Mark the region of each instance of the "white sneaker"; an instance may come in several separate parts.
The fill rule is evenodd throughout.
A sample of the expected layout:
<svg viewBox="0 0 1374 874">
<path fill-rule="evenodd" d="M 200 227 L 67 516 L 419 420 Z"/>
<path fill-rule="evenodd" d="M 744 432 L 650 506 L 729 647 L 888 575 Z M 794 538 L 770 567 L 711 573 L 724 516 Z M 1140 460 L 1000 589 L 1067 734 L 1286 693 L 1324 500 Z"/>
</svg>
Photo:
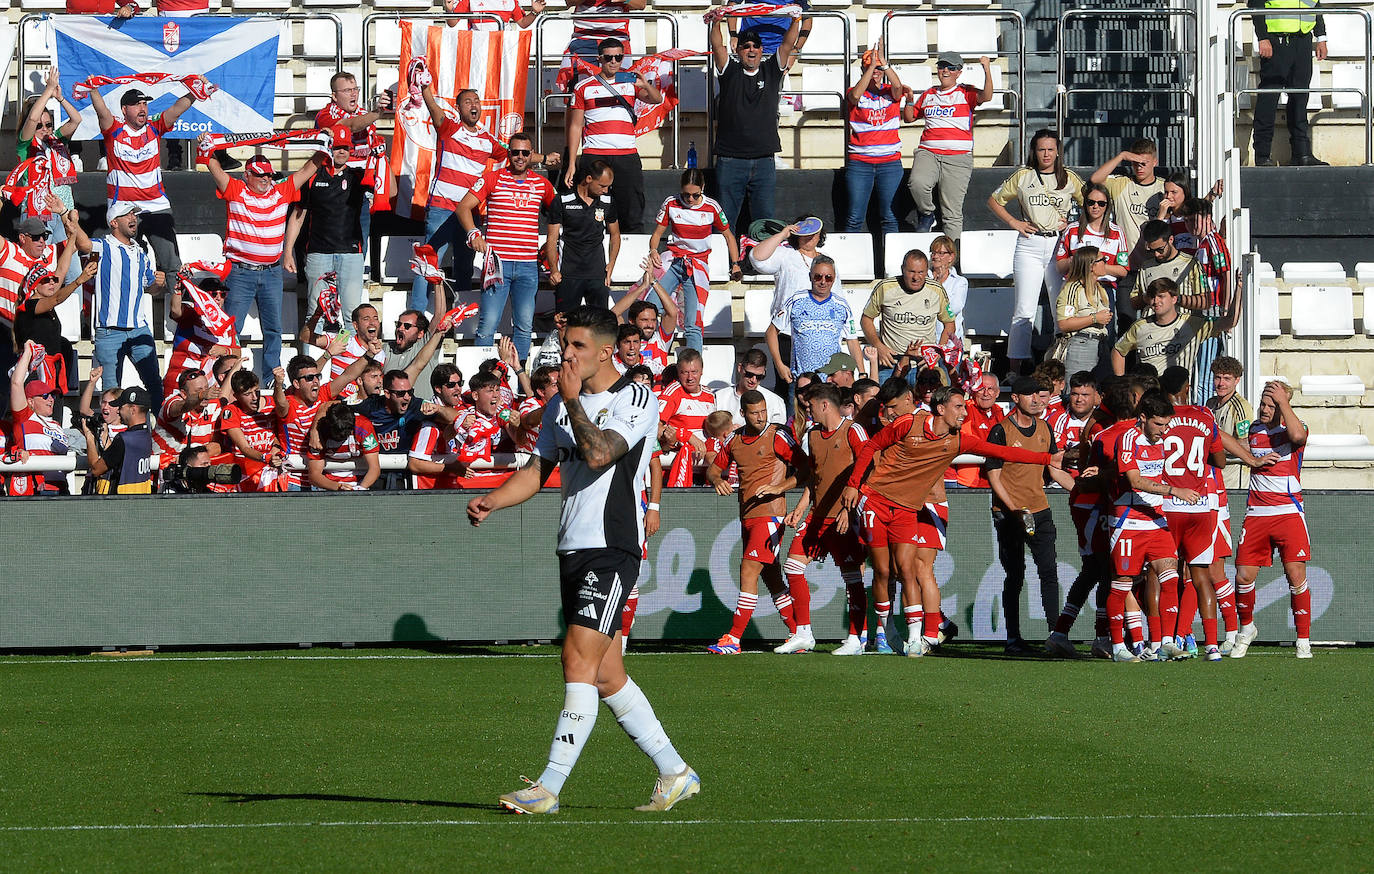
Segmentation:
<svg viewBox="0 0 1374 874">
<path fill-rule="evenodd" d="M 1168 659 L 1177 659 L 1185 657 L 1187 653 L 1185 648 L 1178 645 L 1172 637 L 1164 639 L 1159 651 Z"/>
<path fill-rule="evenodd" d="M 1230 654 L 1235 644 L 1234 640 L 1228 637 L 1220 642 L 1219 649 L 1220 654 L 1224 656 Z"/>
<path fill-rule="evenodd" d="M 842 656 L 860 655 L 864 654 L 864 646 L 860 638 L 856 636 L 849 636 L 846 641 L 833 651 L 831 655 Z"/>
<path fill-rule="evenodd" d="M 1241 627 L 1230 653 L 1230 658 L 1241 658 L 1245 657 L 1249 647 L 1258 636 L 1258 630 L 1256 625 L 1252 622 Z"/>
<path fill-rule="evenodd" d="M 1109 660 L 1113 660 L 1113 650 L 1109 637 L 1096 637 L 1092 643 L 1090 653 L 1093 658 Z"/>
<path fill-rule="evenodd" d="M 643 812 L 654 811 L 668 811 L 677 803 L 691 797 L 700 792 L 701 782 L 695 771 L 689 766 L 682 772 L 675 775 L 661 775 L 656 782 L 649 804 L 638 806 L 634 810 Z"/>
<path fill-rule="evenodd" d="M 774 652 L 778 654 L 804 653 L 815 649 L 816 643 L 813 633 L 807 632 L 798 632 L 793 633 L 784 643 L 774 648 Z"/>
<path fill-rule="evenodd" d="M 1310 640 L 1298 640 L 1296 644 L 1296 658 L 1301 659 L 1310 659 L 1313 657 L 1311 647 Z"/>
<path fill-rule="evenodd" d="M 1066 635 L 1053 631 L 1045 642 L 1045 650 L 1047 654 L 1065 658 L 1077 658 L 1077 651 Z"/>
<path fill-rule="evenodd" d="M 906 642 L 904 649 L 905 655 L 913 658 L 922 657 L 929 653 L 930 649 L 929 645 L 922 636 L 918 635 L 912 639 Z"/>
<path fill-rule="evenodd" d="M 1118 644 L 1113 647 L 1111 654 L 1112 660 L 1116 662 L 1138 662 L 1142 660 L 1123 644 Z"/>
</svg>

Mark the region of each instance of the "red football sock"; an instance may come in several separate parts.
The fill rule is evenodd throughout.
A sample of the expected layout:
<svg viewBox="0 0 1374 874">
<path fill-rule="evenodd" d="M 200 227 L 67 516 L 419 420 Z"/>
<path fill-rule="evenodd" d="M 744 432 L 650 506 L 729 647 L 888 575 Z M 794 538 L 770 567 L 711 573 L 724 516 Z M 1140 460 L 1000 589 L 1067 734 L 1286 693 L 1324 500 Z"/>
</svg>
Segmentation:
<svg viewBox="0 0 1374 874">
<path fill-rule="evenodd" d="M 1147 617 L 1152 642 L 1159 642 L 1165 634 L 1172 636 L 1177 623 L 1179 609 L 1177 588 L 1174 581 L 1166 584 L 1161 581 L 1161 587 L 1158 610 L 1158 615 Z"/>
<path fill-rule="evenodd" d="M 789 632 L 789 633 L 795 633 L 797 624 L 794 612 L 795 608 L 795 604 L 792 596 L 784 591 L 774 597 L 774 602 L 777 609 Z"/>
<path fill-rule="evenodd" d="M 1124 644 L 1124 627 L 1126 597 L 1130 590 L 1130 583 L 1113 583 L 1107 601 L 1106 612 L 1112 644 Z"/>
<path fill-rule="evenodd" d="M 1175 632 L 1176 636 L 1183 637 L 1192 633 L 1198 606 L 1197 591 L 1191 583 L 1183 582 L 1179 598 L 1177 627 Z"/>
<path fill-rule="evenodd" d="M 941 611 L 937 610 L 935 611 L 926 611 L 924 619 L 924 632 L 923 636 L 930 641 L 939 641 L 939 631 L 942 621 L 943 615 Z"/>
<path fill-rule="evenodd" d="M 1213 646 L 1217 644 L 1218 638 L 1218 624 L 1217 619 L 1203 617 L 1202 622 L 1205 642 L 1205 646 Z"/>
<path fill-rule="evenodd" d="M 1296 588 L 1290 586 L 1290 598 L 1297 638 L 1306 639 L 1310 637 L 1311 615 L 1311 592 L 1305 581 Z"/>
<path fill-rule="evenodd" d="M 636 583 L 632 589 L 622 613 L 622 636 L 628 639 L 634 622 L 639 596 L 639 591 Z"/>
<path fill-rule="evenodd" d="M 757 603 L 757 594 L 741 592 L 737 604 L 737 608 L 735 612 L 730 634 L 737 639 L 741 639 L 751 619 Z"/>
<path fill-rule="evenodd" d="M 1218 610 L 1223 620 L 1226 631 L 1230 632 L 1238 630 L 1238 613 L 1236 603 L 1234 582 L 1224 578 L 1217 587 L 1216 592 L 1218 604 Z"/>
<path fill-rule="evenodd" d="M 805 574 L 806 563 L 804 558 L 789 556 L 785 561 L 783 570 L 787 580 L 790 594 L 793 600 L 792 613 L 794 621 L 799 625 L 810 625 L 810 594 L 809 587 Z"/>
<path fill-rule="evenodd" d="M 1236 581 L 1236 594 L 1238 613 L 1238 621 L 1242 626 L 1252 624 L 1256 600 L 1255 583 L 1246 584 Z"/>
</svg>

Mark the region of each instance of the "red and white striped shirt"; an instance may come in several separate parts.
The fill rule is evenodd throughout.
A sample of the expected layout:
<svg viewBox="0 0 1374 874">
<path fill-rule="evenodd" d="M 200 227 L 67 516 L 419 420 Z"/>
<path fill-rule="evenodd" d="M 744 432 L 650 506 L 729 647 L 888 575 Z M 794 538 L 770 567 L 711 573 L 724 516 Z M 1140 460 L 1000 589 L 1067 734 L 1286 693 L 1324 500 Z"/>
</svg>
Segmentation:
<svg viewBox="0 0 1374 874">
<path fill-rule="evenodd" d="M 517 0 L 457 0 L 452 11 L 458 14 L 486 14 L 498 17 L 502 22 L 517 23 L 524 17 L 525 12 Z M 457 25 L 459 29 L 485 31 L 501 30 L 504 25 L 488 20 L 460 20 Z"/>
<path fill-rule="evenodd" d="M 1304 513 L 1300 476 L 1304 448 L 1293 444 L 1281 420 L 1270 427 L 1258 421 L 1251 423 L 1248 443 L 1251 453 L 1259 458 L 1276 455 L 1281 459 L 1270 467 L 1255 469 L 1250 476 L 1246 516 L 1266 516 Z"/>
<path fill-rule="evenodd" d="M 0 322 L 8 326 L 12 326 L 14 316 L 22 302 L 22 285 L 25 277 L 34 264 L 42 260 L 49 270 L 56 271 L 57 247 L 51 244 L 47 245 L 39 259 L 30 258 L 18 244 L 0 236 Z"/>
<path fill-rule="evenodd" d="M 504 168 L 486 172 L 470 191 L 481 203 L 485 203 L 487 215 L 485 237 L 490 247 L 504 260 L 519 261 L 536 261 L 538 256 L 540 211 L 551 203 L 554 197 L 554 188 L 544 176 L 531 172 L 516 176 Z"/>
<path fill-rule="evenodd" d="M 657 214 L 657 224 L 669 230 L 668 245 L 669 251 L 678 256 L 704 255 L 710 251 L 710 237 L 713 231 L 724 231 L 730 228 L 719 203 L 710 197 L 703 197 L 696 206 L 688 205 L 676 194 L 666 199 Z"/>
<path fill-rule="evenodd" d="M 1116 483 L 1114 501 L 1115 527 L 1131 529 L 1166 528 L 1163 512 L 1164 496 L 1136 490 L 1130 483 L 1126 475 L 1128 471 L 1136 471 L 1143 477 L 1159 482 L 1164 480 L 1164 441 L 1151 443 L 1137 425 L 1125 431 L 1116 441 L 1113 454 L 1118 474 Z"/>
<path fill-rule="evenodd" d="M 220 441 L 225 450 L 238 455 L 237 447 L 227 437 L 227 432 L 234 428 L 239 428 L 250 447 L 264 455 L 268 454 L 277 443 L 276 434 L 276 420 L 272 406 L 255 412 L 245 411 L 235 403 L 223 408 L 219 424 L 219 430 L 226 435 L 225 439 Z"/>
<path fill-rule="evenodd" d="M 185 393 L 178 389 L 167 395 L 153 425 L 151 436 L 154 452 L 160 454 L 159 468 L 164 468 L 177 461 L 178 453 L 188 445 L 205 445 L 211 442 L 215 433 L 216 425 L 223 412 L 222 402 L 218 399 L 208 401 L 201 410 L 185 409 L 180 417 L 172 418 L 168 412 L 172 403 L 184 401 Z"/>
<path fill-rule="evenodd" d="M 348 162 L 349 166 L 365 167 L 369 161 L 375 148 L 384 147 L 385 141 L 377 132 L 375 123 L 352 133 L 352 148 Z M 366 109 L 361 106 L 351 112 L 343 109 L 338 103 L 331 100 L 326 106 L 317 113 L 316 120 L 317 129 L 326 131 L 343 121 L 367 113 Z"/>
<path fill-rule="evenodd" d="M 477 181 L 486 171 L 491 160 L 505 160 L 507 153 L 506 147 L 484 128 L 474 132 L 459 122 L 447 119 L 439 129 L 439 161 L 431 186 L 428 205 L 439 209 L 454 210 Z"/>
<path fill-rule="evenodd" d="M 106 147 L 107 171 L 107 203 L 126 202 L 133 203 L 146 212 L 170 212 L 170 205 L 164 189 L 160 161 L 160 138 L 169 131 L 159 115 L 137 132 L 126 124 L 116 123 L 103 132 Z"/>
<path fill-rule="evenodd" d="M 316 414 L 323 405 L 334 399 L 328 383 L 323 383 L 316 400 L 313 404 L 306 404 L 292 392 L 286 392 L 287 405 L 284 411 L 278 411 L 281 422 L 281 445 L 286 453 L 304 454 L 308 445 L 308 435 Z"/>
<path fill-rule="evenodd" d="M 629 18 L 598 18 L 588 19 L 579 17 L 574 19 L 572 39 L 582 39 L 599 41 L 606 38 L 617 38 L 621 40 L 627 53 L 630 51 L 629 30 Z M 628 5 L 622 0 L 583 0 L 574 6 L 573 11 L 577 13 L 590 13 L 604 10 L 614 13 L 623 13 L 629 11 Z"/>
<path fill-rule="evenodd" d="M 262 195 L 253 193 L 241 179 L 230 179 L 226 189 L 217 195 L 228 203 L 225 253 L 229 260 L 256 266 L 270 266 L 277 263 L 282 255 L 287 214 L 290 204 L 299 200 L 299 190 L 291 179 L 273 185 Z"/>
<path fill-rule="evenodd" d="M 679 382 L 673 382 L 660 395 L 660 421 L 674 428 L 685 429 L 694 433 L 699 437 L 704 436 L 703 428 L 705 419 L 715 410 L 715 399 L 712 393 L 702 388 L 695 394 L 689 394 Z"/>
<path fill-rule="evenodd" d="M 354 428 L 347 438 L 341 442 L 331 440 L 325 441 L 319 451 L 307 447 L 304 454 L 307 459 L 320 460 L 327 462 L 348 462 L 369 454 L 380 454 L 380 446 L 374 427 L 368 418 L 355 414 L 354 419 Z M 358 483 L 356 468 L 337 471 L 325 471 L 324 476 L 328 479 L 336 482 L 354 485 Z"/>
<path fill-rule="evenodd" d="M 673 342 L 673 336 L 663 330 L 661 325 L 656 328 L 652 337 L 641 342 L 641 358 L 655 376 L 659 377 L 667 366 L 669 362 L 669 350 Z"/>
<path fill-rule="evenodd" d="M 974 108 L 982 102 L 981 91 L 968 85 L 959 84 L 944 92 L 937 87 L 932 87 L 923 92 L 917 99 L 914 106 L 917 116 L 924 118 L 924 126 L 919 147 L 941 155 L 971 155 L 973 151 L 972 117 Z"/>
<path fill-rule="evenodd" d="M 850 133 L 847 149 L 848 158 L 868 163 L 883 163 L 901 159 L 902 149 L 900 137 L 900 104 L 892 93 L 890 84 L 885 84 L 881 90 L 875 90 L 871 87 L 862 94 L 858 103 L 849 107 Z"/>
<path fill-rule="evenodd" d="M 410 458 L 439 463 L 446 463 L 457 459 L 455 439 L 443 437 L 444 428 L 432 421 L 426 421 L 417 433 L 414 444 L 409 453 Z M 418 489 L 452 489 L 461 487 L 461 478 L 455 473 L 442 473 L 437 475 L 428 475 L 416 474 L 414 486 Z"/>
<path fill-rule="evenodd" d="M 475 461 L 491 461 L 493 451 L 503 432 L 502 421 L 494 415 L 489 416 L 475 409 L 471 409 L 455 423 L 455 441 L 458 445 L 458 459 L 467 465 Z"/>
<path fill-rule="evenodd" d="M 1077 223 L 1071 223 L 1064 231 L 1055 252 L 1056 259 L 1070 256 L 1081 247 L 1092 246 L 1098 248 L 1100 255 L 1110 256 L 1117 265 L 1126 266 L 1129 256 L 1124 233 L 1121 227 L 1114 222 L 1109 222 L 1105 233 L 1099 233 L 1089 227 L 1081 233 Z M 1099 283 L 1115 285 L 1116 277 L 1108 274 L 1099 277 Z"/>
<path fill-rule="evenodd" d="M 581 80 L 574 90 L 572 109 L 584 111 L 582 154 L 609 155 L 635 154 L 637 150 L 634 128 L 635 118 L 625 105 L 634 106 L 636 97 L 636 82 L 611 81 L 609 88 L 598 75 Z"/>
<path fill-rule="evenodd" d="M 12 413 L 12 437 L 14 448 L 26 450 L 33 457 L 64 456 L 71 452 L 65 433 L 60 424 L 53 419 L 36 413 L 31 407 L 26 406 Z M 30 475 L 29 485 L 33 488 L 28 494 L 56 493 L 69 482 L 65 472 L 49 471 Z M 12 488 L 11 494 L 17 494 Z"/>
<path fill-rule="evenodd" d="M 352 364 L 367 351 L 366 347 L 355 333 L 350 339 L 344 350 L 330 359 L 330 364 L 323 388 L 330 382 L 337 378 Z M 346 386 L 340 394 L 338 399 L 346 402 L 350 402 L 357 397 L 359 390 L 355 382 Z M 372 357 L 379 363 L 385 364 L 387 356 L 386 348 Z"/>
<path fill-rule="evenodd" d="M 540 422 L 524 433 L 516 448 L 521 451 L 533 452 L 542 422 L 542 417 Z M 530 397 L 521 401 L 517 409 L 517 414 L 523 422 L 526 415 L 536 410 L 542 410 L 546 404 L 537 397 Z"/>
</svg>

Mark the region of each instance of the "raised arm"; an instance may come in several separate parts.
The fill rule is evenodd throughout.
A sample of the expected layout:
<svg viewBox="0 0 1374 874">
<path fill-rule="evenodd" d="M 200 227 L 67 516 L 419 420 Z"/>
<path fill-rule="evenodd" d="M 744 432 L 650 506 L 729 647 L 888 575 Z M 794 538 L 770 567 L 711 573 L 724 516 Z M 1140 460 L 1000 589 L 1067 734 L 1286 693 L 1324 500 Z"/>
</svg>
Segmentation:
<svg viewBox="0 0 1374 874">
<path fill-rule="evenodd" d="M 218 191 L 222 193 L 227 190 L 231 177 L 223 169 L 217 157 L 218 152 L 210 152 L 206 164 Z M 208 137 L 209 133 L 202 133 L 199 141 L 203 143 Z"/>
<path fill-rule="evenodd" d="M 795 15 L 778 48 L 775 59 L 779 67 L 783 70 L 788 70 L 795 60 L 801 29 L 801 15 Z"/>
<path fill-rule="evenodd" d="M 180 116 L 196 102 L 196 97 L 189 92 L 176 101 L 166 110 L 161 115 L 162 124 L 169 129 L 173 128 Z M 201 76 L 197 78 L 203 83 L 208 84 L 208 80 Z"/>
<path fill-rule="evenodd" d="M 92 87 L 89 93 L 90 102 L 96 113 L 98 126 L 102 134 L 115 124 L 115 119 L 97 88 Z"/>
<path fill-rule="evenodd" d="M 44 89 L 32 106 L 28 115 L 23 121 L 18 132 L 18 139 L 21 143 L 31 141 L 35 136 L 38 124 L 42 115 L 47 109 L 48 100 L 60 94 L 56 68 L 52 67 L 49 71 Z"/>
<path fill-rule="evenodd" d="M 718 75 L 723 72 L 730 59 L 729 48 L 725 33 L 726 25 L 723 17 L 709 24 L 709 31 L 708 42 L 713 61 Z"/>
</svg>

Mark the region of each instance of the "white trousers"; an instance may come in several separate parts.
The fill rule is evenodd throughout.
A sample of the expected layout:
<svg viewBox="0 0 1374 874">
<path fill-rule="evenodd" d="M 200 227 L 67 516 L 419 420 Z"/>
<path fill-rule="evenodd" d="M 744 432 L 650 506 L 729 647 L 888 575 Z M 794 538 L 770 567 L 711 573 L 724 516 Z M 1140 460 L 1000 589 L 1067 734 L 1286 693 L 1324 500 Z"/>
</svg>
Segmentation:
<svg viewBox="0 0 1374 874">
<path fill-rule="evenodd" d="M 1015 296 L 1012 318 L 1008 334 L 1008 357 L 1013 360 L 1022 360 L 1031 358 L 1032 321 L 1036 313 L 1042 287 L 1048 290 L 1051 312 L 1055 309 L 1056 299 L 1063 280 L 1055 264 L 1053 254 L 1058 241 L 1057 237 L 1041 236 L 1020 236 L 1014 250 L 1013 273 Z"/>
</svg>

